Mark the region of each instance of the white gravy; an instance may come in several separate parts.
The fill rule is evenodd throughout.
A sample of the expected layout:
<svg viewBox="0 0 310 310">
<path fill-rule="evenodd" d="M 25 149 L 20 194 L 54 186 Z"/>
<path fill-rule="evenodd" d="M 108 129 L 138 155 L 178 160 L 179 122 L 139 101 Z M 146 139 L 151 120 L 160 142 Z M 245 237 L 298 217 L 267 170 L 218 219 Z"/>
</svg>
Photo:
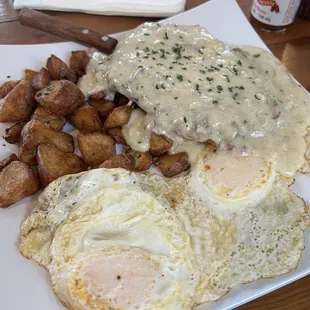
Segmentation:
<svg viewBox="0 0 310 310">
<path fill-rule="evenodd" d="M 122 133 L 128 145 L 133 149 L 137 151 L 144 152 L 148 151 L 150 147 L 150 142 L 151 130 L 149 125 L 151 121 L 146 113 L 139 109 L 134 109 L 132 112 L 128 123 L 122 127 Z"/>
<path fill-rule="evenodd" d="M 190 141 L 198 143 L 211 139 L 223 149 L 237 155 L 250 155 L 259 156 L 274 163 L 278 171 L 284 175 L 291 176 L 303 165 L 306 146 L 304 139 L 307 128 L 310 124 L 310 103 L 309 94 L 296 83 L 283 65 L 273 55 L 259 48 L 247 46 L 243 47 L 229 48 L 222 42 L 213 38 L 204 28 L 197 26 L 185 26 L 150 24 L 144 24 L 125 37 L 118 45 L 114 53 L 107 58 L 101 58 L 96 54 L 90 63 L 86 75 L 79 84 L 86 95 L 102 90 L 118 91 L 137 103 L 147 114 L 151 121 L 147 127 L 159 134 L 164 134 L 180 145 Z M 147 149 L 147 143 L 143 143 L 143 149 Z"/>
</svg>

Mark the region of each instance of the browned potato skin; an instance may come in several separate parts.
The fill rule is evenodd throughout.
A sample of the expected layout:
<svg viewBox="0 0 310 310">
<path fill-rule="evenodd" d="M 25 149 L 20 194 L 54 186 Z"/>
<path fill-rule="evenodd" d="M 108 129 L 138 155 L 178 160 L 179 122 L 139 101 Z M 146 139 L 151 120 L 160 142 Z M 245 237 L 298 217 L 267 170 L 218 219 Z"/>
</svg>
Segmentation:
<svg viewBox="0 0 310 310">
<path fill-rule="evenodd" d="M 116 168 L 121 168 L 132 171 L 134 167 L 132 162 L 124 155 L 116 155 L 112 157 L 99 166 L 99 168 L 109 168 L 107 169 Z"/>
<path fill-rule="evenodd" d="M 165 153 L 170 149 L 173 144 L 173 141 L 167 137 L 163 135 L 158 135 L 154 133 L 151 134 L 150 143 L 150 153 L 154 156 L 159 156 Z"/>
<path fill-rule="evenodd" d="M 5 208 L 26 197 L 35 194 L 39 189 L 39 183 L 35 174 L 32 169 L 25 164 L 19 161 L 13 161 L 0 172 L 0 207 Z"/>
<path fill-rule="evenodd" d="M 6 97 L 0 100 L 0 122 L 17 122 L 26 121 L 30 119 L 33 112 L 36 106 L 34 99 L 33 94 L 31 87 L 30 82 L 24 80 L 19 83 L 8 93 Z"/>
<path fill-rule="evenodd" d="M 24 79 L 28 81 L 32 80 L 38 73 L 39 72 L 29 69 L 25 69 L 24 72 Z"/>
<path fill-rule="evenodd" d="M 104 124 L 104 128 L 107 129 L 116 127 L 120 127 L 126 124 L 129 120 L 132 110 L 132 108 L 128 106 L 120 106 L 122 107 L 115 108 L 107 118 Z"/>
<path fill-rule="evenodd" d="M 110 136 L 112 136 L 116 143 L 123 144 L 125 145 L 126 143 L 126 141 L 122 134 L 121 128 L 120 127 L 116 127 L 114 128 L 108 129 L 107 132 Z"/>
<path fill-rule="evenodd" d="M 12 153 L 14 154 L 11 154 L 7 157 L 0 161 L 0 171 L 6 166 L 12 162 L 14 161 L 18 161 L 19 160 L 16 154 Z"/>
<path fill-rule="evenodd" d="M 20 81 L 10 81 L 6 82 L 0 86 L 0 99 L 4 98 Z"/>
<path fill-rule="evenodd" d="M 88 103 L 89 103 L 90 106 L 94 107 L 97 111 L 101 118 L 106 119 L 109 115 L 116 107 L 115 103 L 111 101 L 102 99 L 100 100 L 89 99 Z"/>
<path fill-rule="evenodd" d="M 19 142 L 21 135 L 22 130 L 26 123 L 27 122 L 20 122 L 15 124 L 10 127 L 5 129 L 5 134 L 3 137 L 8 143 L 13 144 Z"/>
<path fill-rule="evenodd" d="M 64 116 L 69 114 L 73 112 L 76 108 L 84 103 L 84 96 L 80 89 L 76 85 L 69 81 L 65 80 L 58 81 L 53 81 L 40 91 L 36 93 L 35 98 L 38 103 L 44 108 L 50 112 L 56 115 L 60 116 Z"/>
<path fill-rule="evenodd" d="M 177 175 L 183 171 L 189 169 L 190 165 L 189 161 L 188 160 L 188 154 L 185 152 L 175 154 L 171 155 L 167 154 L 162 155 L 155 160 L 154 162 L 155 164 L 166 177 L 172 177 Z"/>
<path fill-rule="evenodd" d="M 129 99 L 123 95 L 119 93 L 116 93 L 114 99 L 114 103 L 115 103 L 117 107 L 126 105 L 129 101 Z"/>
<path fill-rule="evenodd" d="M 105 96 L 105 92 L 104 91 L 100 91 L 91 95 L 90 96 L 89 98 L 95 100 L 104 100 L 106 95 Z"/>
<path fill-rule="evenodd" d="M 77 137 L 78 147 L 82 155 L 84 161 L 88 166 L 95 167 L 101 164 L 113 156 L 116 155 L 115 144 L 114 140 L 108 135 L 101 133 L 97 132 L 95 133 L 91 133 L 85 134 L 79 133 Z"/>
<path fill-rule="evenodd" d="M 124 154 L 133 164 L 133 169 L 131 170 L 138 172 L 144 171 L 150 168 L 150 167 L 152 163 L 152 157 L 150 153 L 148 152 L 143 152 L 135 151 L 131 149 L 129 147 L 125 149 Z"/>
<path fill-rule="evenodd" d="M 56 56 L 53 53 L 48 59 L 46 65 L 46 67 L 51 74 L 54 80 L 68 80 L 72 82 L 72 83 L 76 83 L 77 79 L 76 74 L 68 65 Z"/>
<path fill-rule="evenodd" d="M 75 126 L 76 128 L 85 133 L 100 132 L 102 128 L 102 124 L 96 109 L 88 105 L 83 105 L 75 110 L 72 114 L 68 115 L 67 118 L 71 124 Z"/>
<path fill-rule="evenodd" d="M 46 86 L 51 82 L 52 78 L 52 77 L 49 71 L 45 68 L 41 68 L 41 69 L 33 78 L 31 82 L 31 85 L 34 91 L 36 92 L 43 89 Z"/>
<path fill-rule="evenodd" d="M 36 158 L 37 148 L 40 144 L 45 144 L 54 146 L 61 151 L 69 153 L 74 153 L 74 144 L 73 137 L 69 134 L 56 130 L 52 128 L 48 125 L 40 121 L 36 120 L 32 120 L 26 124 L 22 131 L 22 138 L 19 156 L 20 160 L 25 163 L 29 165 L 35 165 L 37 162 Z"/>
<path fill-rule="evenodd" d="M 57 130 L 61 130 L 64 126 L 66 122 L 66 120 L 64 117 L 55 115 L 49 112 L 43 108 L 42 107 L 38 107 L 35 111 L 31 119 L 34 120 L 38 120 L 48 125 L 54 129 Z"/>
<path fill-rule="evenodd" d="M 71 153 L 67 153 L 63 152 L 52 146 L 42 144 L 38 148 L 37 156 L 38 166 L 39 175 L 42 186 L 45 187 L 54 180 L 64 175 L 78 173 L 87 170 L 87 167 L 80 157 L 76 155 Z"/>
</svg>

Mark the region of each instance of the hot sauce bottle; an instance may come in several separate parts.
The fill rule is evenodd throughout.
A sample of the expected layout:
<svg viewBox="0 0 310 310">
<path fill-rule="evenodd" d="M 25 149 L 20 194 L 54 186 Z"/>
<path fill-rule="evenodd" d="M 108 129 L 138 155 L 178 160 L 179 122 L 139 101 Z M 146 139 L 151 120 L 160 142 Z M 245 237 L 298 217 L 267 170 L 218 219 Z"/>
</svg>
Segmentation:
<svg viewBox="0 0 310 310">
<path fill-rule="evenodd" d="M 290 25 L 294 21 L 298 8 L 300 4 L 301 0 L 254 0 L 252 5 L 251 14 L 251 21 L 253 25 L 263 30 L 270 31 L 285 31 L 288 25 Z"/>
</svg>

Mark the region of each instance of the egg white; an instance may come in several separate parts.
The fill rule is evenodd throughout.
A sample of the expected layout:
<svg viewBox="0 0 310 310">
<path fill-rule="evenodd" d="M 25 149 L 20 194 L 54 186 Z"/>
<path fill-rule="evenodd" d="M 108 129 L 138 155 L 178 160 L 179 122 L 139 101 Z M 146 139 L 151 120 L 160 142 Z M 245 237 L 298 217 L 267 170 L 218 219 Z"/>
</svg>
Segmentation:
<svg viewBox="0 0 310 310">
<path fill-rule="evenodd" d="M 199 159 L 188 175 L 167 179 L 157 175 L 132 173 L 121 169 L 97 169 L 75 175 L 62 177 L 50 184 L 40 197 L 38 205 L 23 225 L 20 240 L 20 250 L 23 255 L 35 260 L 50 272 L 54 290 L 61 301 L 70 309 L 163 309 L 183 309 L 209 301 L 216 300 L 231 290 L 235 285 L 282 274 L 297 267 L 304 245 L 304 231 L 309 224 L 308 211 L 303 201 L 289 190 L 287 181 L 279 176 L 269 164 L 261 160 L 245 161 L 223 156 L 204 150 Z M 243 168 L 247 173 L 239 177 L 235 170 Z M 211 166 L 206 171 L 202 169 L 206 165 Z"/>
</svg>

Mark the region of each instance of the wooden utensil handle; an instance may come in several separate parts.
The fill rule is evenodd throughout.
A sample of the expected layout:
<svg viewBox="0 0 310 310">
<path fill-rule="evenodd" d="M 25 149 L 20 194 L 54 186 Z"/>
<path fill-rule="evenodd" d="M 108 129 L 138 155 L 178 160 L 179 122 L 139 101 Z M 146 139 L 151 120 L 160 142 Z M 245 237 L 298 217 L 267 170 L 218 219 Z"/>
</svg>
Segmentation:
<svg viewBox="0 0 310 310">
<path fill-rule="evenodd" d="M 26 8 L 23 8 L 20 13 L 19 20 L 21 24 L 30 27 L 44 31 L 48 33 L 53 34 L 59 36 L 68 40 L 75 41 L 89 46 L 94 47 L 101 51 L 109 54 L 113 52 L 116 45 L 117 45 L 118 41 L 112 38 L 105 35 L 100 34 L 70 22 L 64 21 L 46 14 L 44 14 L 34 10 Z"/>
</svg>

